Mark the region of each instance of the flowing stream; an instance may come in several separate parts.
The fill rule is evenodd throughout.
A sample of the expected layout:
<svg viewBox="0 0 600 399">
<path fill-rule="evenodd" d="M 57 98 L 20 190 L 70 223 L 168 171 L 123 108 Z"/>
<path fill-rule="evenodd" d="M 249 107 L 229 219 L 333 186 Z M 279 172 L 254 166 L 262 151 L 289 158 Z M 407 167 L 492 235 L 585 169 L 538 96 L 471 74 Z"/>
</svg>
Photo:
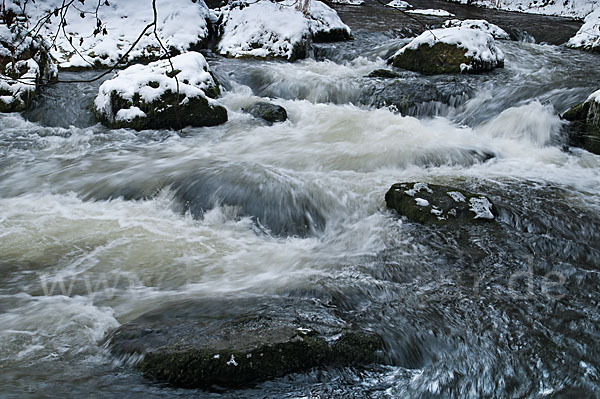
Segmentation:
<svg viewBox="0 0 600 399">
<path fill-rule="evenodd" d="M 96 92 L 97 84 L 57 85 L 46 90 L 35 112 L 0 115 L 0 397 L 258 397 L 580 398 L 600 396 L 600 157 L 565 145 L 564 123 L 557 116 L 598 88 L 600 56 L 554 46 L 501 41 L 507 66 L 485 75 L 427 77 L 401 71 L 396 79 L 368 78 L 369 72 L 386 67 L 384 58 L 407 41 L 388 32 L 358 33 L 352 43 L 316 46 L 314 58 L 293 63 L 228 60 L 208 54 L 209 63 L 226 89 L 221 101 L 229 111 L 229 122 L 216 128 L 185 128 L 182 132 L 110 130 L 94 123 L 87 106 Z M 380 334 L 386 346 L 381 363 L 362 368 L 325 369 L 296 374 L 238 391 L 214 392 L 176 389 L 145 381 L 133 367 L 111 355 L 102 342 L 113 329 L 170 299 L 240 297 L 258 294 L 316 297 L 346 312 L 357 325 Z M 426 181 L 487 194 L 502 210 L 496 227 L 435 228 L 410 223 L 385 209 L 384 194 L 394 182 Z M 289 121 L 269 126 L 242 112 L 242 108 L 263 97 L 287 108 Z M 403 104 L 391 104 L 396 93 L 408 93 Z M 406 117 L 396 112 L 404 103 Z M 89 77 L 88 71 L 70 77 Z"/>
</svg>

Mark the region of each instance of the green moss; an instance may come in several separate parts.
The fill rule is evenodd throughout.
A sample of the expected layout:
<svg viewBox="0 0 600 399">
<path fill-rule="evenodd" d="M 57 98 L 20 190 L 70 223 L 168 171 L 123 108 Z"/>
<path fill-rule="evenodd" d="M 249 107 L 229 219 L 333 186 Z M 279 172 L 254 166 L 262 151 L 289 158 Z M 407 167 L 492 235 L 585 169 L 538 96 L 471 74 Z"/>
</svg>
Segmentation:
<svg viewBox="0 0 600 399">
<path fill-rule="evenodd" d="M 570 121 L 569 130 L 569 144 L 573 146 L 583 148 L 595 154 L 600 154 L 600 104 L 593 101 L 589 101 L 578 104 L 563 114 L 563 119 Z"/>
</svg>

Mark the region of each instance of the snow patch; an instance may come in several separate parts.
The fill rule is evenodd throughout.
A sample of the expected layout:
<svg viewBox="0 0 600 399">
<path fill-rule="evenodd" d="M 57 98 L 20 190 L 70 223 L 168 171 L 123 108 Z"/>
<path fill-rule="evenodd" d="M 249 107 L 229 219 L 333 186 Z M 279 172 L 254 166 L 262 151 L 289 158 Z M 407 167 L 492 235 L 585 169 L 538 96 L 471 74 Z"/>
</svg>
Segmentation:
<svg viewBox="0 0 600 399">
<path fill-rule="evenodd" d="M 392 0 L 391 2 L 387 3 L 387 6 L 390 7 L 401 9 L 412 8 L 412 4 L 411 6 L 408 2 L 401 0 Z"/>
<path fill-rule="evenodd" d="M 237 363 L 233 354 L 232 354 L 230 359 L 226 364 L 229 366 L 237 366 L 239 365 L 238 362 Z"/>
<path fill-rule="evenodd" d="M 405 12 L 412 14 L 424 15 L 442 17 L 452 17 L 456 15 L 445 10 L 439 9 L 418 9 L 416 10 L 410 10 Z"/>
<path fill-rule="evenodd" d="M 470 210 L 475 213 L 474 219 L 494 219 L 494 216 L 492 212 L 492 204 L 487 198 L 483 197 L 477 198 L 471 198 L 469 201 L 470 206 Z"/>
<path fill-rule="evenodd" d="M 586 101 L 595 101 L 595 102 L 600 104 L 600 90 L 598 90 L 590 95 Z"/>
<path fill-rule="evenodd" d="M 122 109 L 118 111 L 115 117 L 116 120 L 121 121 L 131 121 L 137 117 L 142 117 L 140 118 L 146 117 L 146 114 L 140 109 L 137 107 L 133 106 L 127 109 Z"/>
<path fill-rule="evenodd" d="M 418 206 L 425 207 L 429 206 L 430 205 L 429 201 L 426 200 L 421 198 L 415 198 L 415 202 Z"/>
<path fill-rule="evenodd" d="M 446 193 L 456 202 L 466 202 L 466 198 L 465 197 L 462 193 L 455 191 L 451 192 Z"/>
<path fill-rule="evenodd" d="M 487 33 L 491 35 L 496 39 L 505 40 L 509 40 L 510 38 L 509 34 L 497 25 L 492 24 L 485 20 L 481 19 L 470 19 L 464 20 L 452 19 L 444 22 L 443 27 L 445 28 L 460 27 L 479 30 Z"/>
<path fill-rule="evenodd" d="M 597 9 L 586 17 L 583 25 L 574 37 L 573 37 L 568 41 L 567 46 L 573 48 L 579 48 L 587 50 L 600 49 L 600 4 Z"/>
<path fill-rule="evenodd" d="M 418 193 L 422 190 L 424 190 L 430 193 L 433 193 L 433 190 L 430 189 L 426 183 L 415 183 L 412 189 L 406 190 L 405 193 L 406 194 L 412 197 L 417 193 Z"/>
</svg>

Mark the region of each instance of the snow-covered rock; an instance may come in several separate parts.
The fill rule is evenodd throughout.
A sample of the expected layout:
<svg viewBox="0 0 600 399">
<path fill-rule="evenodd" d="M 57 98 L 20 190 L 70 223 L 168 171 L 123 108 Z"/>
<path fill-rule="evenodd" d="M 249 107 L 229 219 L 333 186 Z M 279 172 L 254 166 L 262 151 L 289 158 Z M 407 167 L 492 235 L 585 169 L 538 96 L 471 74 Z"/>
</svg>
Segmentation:
<svg viewBox="0 0 600 399">
<path fill-rule="evenodd" d="M 597 9 L 586 17 L 584 24 L 573 38 L 568 41 L 567 46 L 573 48 L 578 48 L 590 51 L 596 51 L 600 52 L 600 4 Z"/>
<path fill-rule="evenodd" d="M 401 0 L 392 0 L 391 2 L 387 3 L 387 6 L 390 7 L 401 9 L 413 8 L 412 7 L 412 5 L 405 1 Z"/>
<path fill-rule="evenodd" d="M 427 74 L 456 73 L 475 73 L 490 70 L 497 67 L 504 67 L 504 54 L 497 46 L 493 36 L 479 30 L 459 27 L 430 30 L 425 32 L 400 49 L 393 57 L 393 65 L 397 67 Z"/>
<path fill-rule="evenodd" d="M 510 11 L 516 11 L 530 13 L 549 15 L 563 16 L 583 19 L 594 10 L 600 8 L 600 0 L 508 0 L 445 0 L 447 1 L 473 5 Z"/>
<path fill-rule="evenodd" d="M 510 40 L 509 34 L 501 28 L 496 25 L 492 24 L 485 20 L 481 19 L 465 19 L 467 20 L 452 19 L 444 22 L 443 27 L 445 28 L 460 27 L 480 30 L 487 33 L 492 35 L 495 39 L 506 40 Z"/>
<path fill-rule="evenodd" d="M 568 132 L 569 144 L 577 147 L 581 147 L 593 153 L 600 154 L 600 90 L 597 90 L 588 97 L 586 101 L 577 105 L 569 110 L 563 115 L 563 119 L 570 121 Z"/>
<path fill-rule="evenodd" d="M 360 5 L 364 4 L 364 0 L 330 0 L 330 2 L 335 4 L 354 5 Z"/>
<path fill-rule="evenodd" d="M 104 82 L 99 89 L 99 94 L 95 99 L 93 105 L 96 116 L 104 124 L 113 128 L 129 127 L 138 130 L 168 128 L 180 129 L 186 126 L 212 126 L 227 122 L 227 111 L 210 97 L 217 97 L 219 89 L 202 54 L 195 52 L 188 52 L 172 58 L 173 70 L 168 60 L 161 60 L 145 65 L 134 65 L 117 73 L 114 78 Z"/>
<path fill-rule="evenodd" d="M 60 68 L 90 68 L 94 66 L 111 66 L 127 52 L 143 31 L 153 20 L 152 0 L 118 0 L 109 2 L 87 1 L 76 1 L 66 14 L 67 25 L 65 27 L 66 38 L 60 30 L 56 42 L 56 49 L 51 53 L 59 62 Z M 202 47 L 209 37 L 209 27 L 207 21 L 210 17 L 210 11 L 203 0 L 157 0 L 157 33 L 163 44 L 170 52 L 179 53 Z M 153 33 L 153 28 L 149 28 L 126 58 L 126 62 L 141 60 L 155 60 L 165 53 Z M 63 5 L 63 0 L 46 0 L 27 3 L 27 13 L 32 26 L 40 18 Z M 53 16 L 48 23 L 44 24 L 40 33 L 45 36 L 52 37 L 56 34 L 60 18 Z M 99 27 L 95 18 L 96 7 L 98 7 L 98 17 L 101 22 Z"/>
<path fill-rule="evenodd" d="M 261 0 L 254 3 L 236 2 L 224 7 L 221 12 L 220 23 L 221 38 L 217 48 L 220 54 L 233 57 L 277 58 L 293 60 L 305 57 L 310 41 L 326 41 L 345 40 L 350 38 L 350 29 L 341 20 L 335 11 L 320 1 L 311 0 L 306 15 L 298 9 L 299 2 L 295 0 L 285 0 L 281 2 L 276 2 L 268 0 Z"/>
<path fill-rule="evenodd" d="M 26 34 L 27 28 L 22 19 L 17 19 L 9 26 L 0 23 L 0 112 L 19 112 L 27 109 L 30 105 L 36 92 L 40 85 L 49 80 L 55 79 L 57 75 L 57 68 L 49 56 L 48 51 L 50 44 L 40 38 L 34 38 Z"/>
<path fill-rule="evenodd" d="M 421 15 L 433 16 L 442 17 L 452 17 L 456 15 L 445 10 L 439 9 L 415 9 L 417 10 L 412 10 L 406 11 L 407 13 Z"/>
</svg>

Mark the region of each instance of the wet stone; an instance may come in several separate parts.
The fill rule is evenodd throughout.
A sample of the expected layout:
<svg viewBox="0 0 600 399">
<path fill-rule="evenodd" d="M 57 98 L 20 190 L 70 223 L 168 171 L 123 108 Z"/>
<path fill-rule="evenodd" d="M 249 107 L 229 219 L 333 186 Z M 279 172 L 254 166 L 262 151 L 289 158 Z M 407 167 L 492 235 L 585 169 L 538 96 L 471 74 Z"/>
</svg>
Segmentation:
<svg viewBox="0 0 600 399">
<path fill-rule="evenodd" d="M 563 119 L 567 120 L 571 122 L 568 128 L 568 141 L 570 145 L 583 148 L 595 154 L 600 154 L 600 103 L 591 99 L 577 105 L 569 110 L 563 115 Z"/>
<path fill-rule="evenodd" d="M 321 366 L 338 366 L 361 365 L 376 362 L 382 342 L 377 335 L 353 329 L 330 309 L 313 300 L 272 297 L 254 297 L 252 298 L 191 300 L 171 303 L 149 312 L 122 326 L 109 337 L 108 346 L 115 355 L 122 357 L 143 357 L 138 366 L 145 377 L 182 387 L 238 387 Z"/>
<path fill-rule="evenodd" d="M 427 224 L 438 224 L 458 222 L 487 222 L 495 220 L 498 212 L 493 204 L 487 197 L 450 187 L 418 182 L 416 183 L 395 183 L 386 194 L 385 198 L 387 207 L 394 210 L 411 221 Z"/>
<path fill-rule="evenodd" d="M 283 122 L 287 120 L 287 111 L 281 106 L 267 102 L 260 101 L 242 110 L 257 118 L 262 119 L 270 123 Z"/>
</svg>

